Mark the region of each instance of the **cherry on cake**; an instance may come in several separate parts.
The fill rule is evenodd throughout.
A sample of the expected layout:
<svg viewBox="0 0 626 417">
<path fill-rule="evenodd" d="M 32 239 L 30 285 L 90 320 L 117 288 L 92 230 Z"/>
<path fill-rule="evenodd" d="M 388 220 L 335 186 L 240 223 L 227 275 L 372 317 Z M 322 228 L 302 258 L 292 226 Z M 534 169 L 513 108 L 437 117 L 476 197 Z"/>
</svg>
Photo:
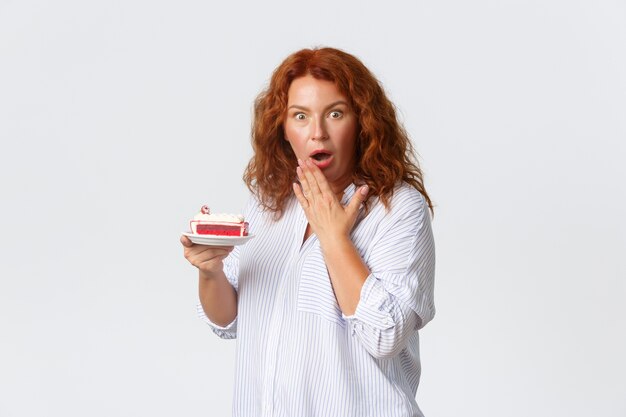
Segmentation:
<svg viewBox="0 0 626 417">
<path fill-rule="evenodd" d="M 238 215 L 221 213 L 215 214 L 211 214 L 209 207 L 205 204 L 190 222 L 190 226 L 192 233 L 199 235 L 222 236 L 248 236 L 248 223 L 244 221 L 244 216 Z"/>
</svg>

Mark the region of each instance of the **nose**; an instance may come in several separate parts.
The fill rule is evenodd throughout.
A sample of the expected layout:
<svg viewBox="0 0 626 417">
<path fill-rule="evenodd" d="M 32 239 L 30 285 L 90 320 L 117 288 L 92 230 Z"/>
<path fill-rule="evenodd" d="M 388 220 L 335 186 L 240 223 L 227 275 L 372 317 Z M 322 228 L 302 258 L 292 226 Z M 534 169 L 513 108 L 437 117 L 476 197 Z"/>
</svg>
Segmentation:
<svg viewBox="0 0 626 417">
<path fill-rule="evenodd" d="M 313 123 L 311 135 L 312 140 L 320 141 L 328 139 L 328 133 L 326 127 L 324 117 L 319 117 L 321 118 L 316 118 L 315 122 Z"/>
</svg>

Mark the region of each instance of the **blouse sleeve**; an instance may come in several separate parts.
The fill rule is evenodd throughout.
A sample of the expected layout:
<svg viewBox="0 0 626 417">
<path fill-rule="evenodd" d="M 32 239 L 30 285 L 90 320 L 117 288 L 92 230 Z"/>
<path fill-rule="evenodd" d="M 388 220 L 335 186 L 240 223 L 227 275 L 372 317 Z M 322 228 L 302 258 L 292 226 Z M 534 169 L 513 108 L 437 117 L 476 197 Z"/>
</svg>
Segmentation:
<svg viewBox="0 0 626 417">
<path fill-rule="evenodd" d="M 433 297 L 435 262 L 434 242 L 427 203 L 420 193 L 404 193 L 393 200 L 391 210 L 380 223 L 372 245 L 372 249 L 365 260 L 371 272 L 361 289 L 360 300 L 353 315 L 344 317 L 352 327 L 352 333 L 373 356 L 381 358 L 394 356 L 404 349 L 409 338 L 433 318 L 435 311 Z"/>
</svg>

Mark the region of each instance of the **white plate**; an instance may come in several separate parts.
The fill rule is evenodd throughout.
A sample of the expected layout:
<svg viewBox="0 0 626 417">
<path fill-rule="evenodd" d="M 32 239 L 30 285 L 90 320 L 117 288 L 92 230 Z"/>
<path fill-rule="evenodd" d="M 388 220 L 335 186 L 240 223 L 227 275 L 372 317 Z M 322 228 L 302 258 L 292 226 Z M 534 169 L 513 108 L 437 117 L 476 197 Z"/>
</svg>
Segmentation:
<svg viewBox="0 0 626 417">
<path fill-rule="evenodd" d="M 186 236 L 195 244 L 205 245 L 210 246 L 233 246 L 240 245 L 245 243 L 249 240 L 254 237 L 254 235 L 242 236 L 218 236 L 204 235 L 194 234 L 190 232 L 183 232 L 182 234 Z"/>
</svg>

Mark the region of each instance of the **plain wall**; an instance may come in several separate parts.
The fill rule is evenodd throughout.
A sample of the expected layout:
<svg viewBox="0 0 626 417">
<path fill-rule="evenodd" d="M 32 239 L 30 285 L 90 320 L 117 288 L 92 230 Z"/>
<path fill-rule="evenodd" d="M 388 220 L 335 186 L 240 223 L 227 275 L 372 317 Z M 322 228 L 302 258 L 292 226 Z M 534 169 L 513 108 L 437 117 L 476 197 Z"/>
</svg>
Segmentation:
<svg viewBox="0 0 626 417">
<path fill-rule="evenodd" d="M 626 416 L 626 221 L 626 116 L 626 4 L 622 1 L 500 1 L 338 2 L 226 2 L 125 0 L 105 2 L 0 0 L 0 416 L 5 417 L 38 416 L 229 416 L 231 407 L 235 342 L 218 339 L 196 316 L 197 273 L 183 258 L 179 238 L 189 219 L 205 202 L 217 211 L 240 212 L 248 196 L 240 176 L 252 152 L 249 142 L 252 102 L 281 60 L 296 49 L 319 45 L 336 46 L 356 55 L 379 77 L 398 110 L 420 155 L 428 190 L 436 205 L 433 227 L 437 244 L 436 317 L 420 334 L 423 371 L 417 400 L 427 417 L 468 416 Z"/>
</svg>

